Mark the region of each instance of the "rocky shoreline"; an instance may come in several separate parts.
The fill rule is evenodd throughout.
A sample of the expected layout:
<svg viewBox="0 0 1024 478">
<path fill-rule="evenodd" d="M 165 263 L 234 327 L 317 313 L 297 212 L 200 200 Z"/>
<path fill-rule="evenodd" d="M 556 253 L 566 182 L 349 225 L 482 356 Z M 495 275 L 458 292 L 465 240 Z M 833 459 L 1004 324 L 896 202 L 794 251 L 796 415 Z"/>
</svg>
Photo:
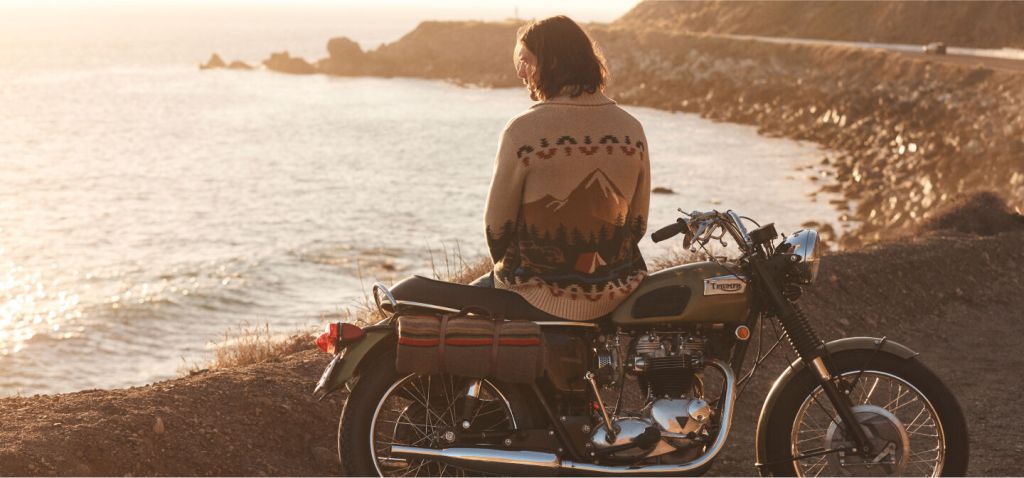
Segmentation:
<svg viewBox="0 0 1024 478">
<path fill-rule="evenodd" d="M 1018 71 L 936 61 L 924 56 L 840 46 L 770 43 L 696 34 L 638 30 L 618 23 L 587 26 L 608 57 L 612 79 L 608 93 L 622 103 L 696 113 L 714 120 L 756 125 L 763 134 L 816 142 L 829 150 L 818 167 L 804 172 L 829 192 L 840 192 L 846 200 L 835 205 L 858 224 L 840 239 L 844 249 L 877 241 L 892 231 L 905 230 L 928 219 L 937 208 L 966 193 L 991 190 L 1004 198 L 1012 209 L 1024 210 L 1024 87 L 1024 68 Z M 277 52 L 264 62 L 269 70 L 299 74 L 317 73 L 341 76 L 396 76 L 446 80 L 464 85 L 503 87 L 520 85 L 509 66 L 517 23 L 509 22 L 425 22 L 399 40 L 367 52 L 347 38 L 334 38 L 328 44 L 329 56 L 314 63 Z"/>
<path fill-rule="evenodd" d="M 947 64 L 897 53 L 832 46 L 788 45 L 681 34 L 651 32 L 640 34 L 613 28 L 595 33 L 613 63 L 616 98 L 625 103 L 696 113 L 715 120 L 757 125 L 762 134 L 816 142 L 838 154 L 827 155 L 812 176 L 830 180 L 822 189 L 840 193 L 849 201 L 850 215 L 861 224 L 841 241 L 846 248 L 880 240 L 892 231 L 906 230 L 926 220 L 939 208 L 963 194 L 982 190 L 995 191 L 1019 212 L 1024 205 L 1024 73 Z"/>
</svg>

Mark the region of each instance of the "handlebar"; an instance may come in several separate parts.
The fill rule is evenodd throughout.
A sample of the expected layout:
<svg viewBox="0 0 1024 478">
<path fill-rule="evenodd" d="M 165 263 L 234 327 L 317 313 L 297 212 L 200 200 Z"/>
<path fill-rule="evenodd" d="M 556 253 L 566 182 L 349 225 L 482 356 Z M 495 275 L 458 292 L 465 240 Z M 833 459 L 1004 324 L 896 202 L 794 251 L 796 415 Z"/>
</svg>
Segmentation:
<svg viewBox="0 0 1024 478">
<path fill-rule="evenodd" d="M 686 233 L 687 239 L 685 246 L 689 248 L 690 239 L 702 246 L 714 238 L 725 245 L 723 238 L 727 232 L 745 254 L 753 251 L 753 245 L 739 215 L 731 210 L 724 212 L 714 210 L 706 212 L 694 211 L 688 214 L 683 212 L 689 219 L 678 218 L 677 222 L 664 227 L 653 233 L 651 237 L 654 242 L 660 242 L 681 233 Z M 721 231 L 715 236 L 715 231 Z"/>
<path fill-rule="evenodd" d="M 687 220 L 679 218 L 677 222 L 664 227 L 652 233 L 651 238 L 653 242 L 657 243 L 668 239 L 680 233 L 688 230 Z"/>
</svg>

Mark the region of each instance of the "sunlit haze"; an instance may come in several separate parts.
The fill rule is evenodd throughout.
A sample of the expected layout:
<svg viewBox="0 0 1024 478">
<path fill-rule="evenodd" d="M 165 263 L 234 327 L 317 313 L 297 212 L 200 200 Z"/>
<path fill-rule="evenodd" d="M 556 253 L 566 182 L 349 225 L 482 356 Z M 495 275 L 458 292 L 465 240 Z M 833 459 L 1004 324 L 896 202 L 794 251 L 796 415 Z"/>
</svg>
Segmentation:
<svg viewBox="0 0 1024 478">
<path fill-rule="evenodd" d="M 610 0 L 602 1 L 568 0 L 555 2 L 536 0 L 502 1 L 483 1 L 463 0 L 427 2 L 407 0 L 385 0 L 368 3 L 354 0 L 328 1 L 309 0 L 295 1 L 265 0 L 250 1 L 234 0 L 204 1 L 195 0 L 175 1 L 103 1 L 99 2 L 84 0 L 10 0 L 0 2 L 0 25 L 13 26 L 23 24 L 26 19 L 49 22 L 73 21 L 77 22 L 109 18 L 139 18 L 157 14 L 189 18 L 201 22 L 217 19 L 231 21 L 221 15 L 265 16 L 267 20 L 302 23 L 309 22 L 319 23 L 334 22 L 342 31 L 345 26 L 364 23 L 403 25 L 407 30 L 422 20 L 500 20 L 512 18 L 531 19 L 561 14 L 568 15 L 580 22 L 609 22 L 622 15 L 636 4 L 636 0 Z"/>
<path fill-rule="evenodd" d="M 214 32 L 220 37 L 249 38 L 248 42 L 209 43 L 206 49 L 253 62 L 272 49 L 286 49 L 295 54 L 314 57 L 324 54 L 325 39 L 336 36 L 346 36 L 358 42 L 365 50 L 396 40 L 424 20 L 501 20 L 513 18 L 531 19 L 560 14 L 568 15 L 581 22 L 611 22 L 636 5 L 636 0 L 614 0 L 595 2 L 576 0 L 549 2 L 535 0 L 521 1 L 471 1 L 421 2 L 406 0 L 385 0 L 376 2 L 309 0 L 291 2 L 266 0 L 258 1 L 225 0 L 215 1 L 130 1 L 41 0 L 0 1 L 0 68 L 13 68 L 21 62 L 10 59 L 41 34 L 80 42 L 84 45 L 110 40 L 130 42 L 133 36 L 146 37 L 176 33 L 181 36 Z M 269 27 L 283 34 L 275 38 L 263 34 Z"/>
</svg>

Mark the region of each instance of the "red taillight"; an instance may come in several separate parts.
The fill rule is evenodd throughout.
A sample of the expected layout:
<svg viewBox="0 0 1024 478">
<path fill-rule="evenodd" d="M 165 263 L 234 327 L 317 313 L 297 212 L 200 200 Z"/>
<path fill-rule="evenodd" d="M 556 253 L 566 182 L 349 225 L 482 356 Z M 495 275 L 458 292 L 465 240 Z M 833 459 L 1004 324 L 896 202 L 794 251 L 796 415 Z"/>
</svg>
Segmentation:
<svg viewBox="0 0 1024 478">
<path fill-rule="evenodd" d="M 324 332 L 315 341 L 316 344 L 323 352 L 333 354 L 339 350 L 339 346 L 357 341 L 363 337 L 364 333 L 361 328 L 352 324 L 344 323 L 328 323 Z"/>
<path fill-rule="evenodd" d="M 325 332 L 318 337 L 315 341 L 316 344 L 323 352 L 332 354 L 335 353 L 338 336 L 338 323 L 328 323 Z"/>
<path fill-rule="evenodd" d="M 364 333 L 362 329 L 355 325 L 347 323 L 340 323 L 342 343 L 346 344 L 357 341 L 363 337 Z"/>
</svg>

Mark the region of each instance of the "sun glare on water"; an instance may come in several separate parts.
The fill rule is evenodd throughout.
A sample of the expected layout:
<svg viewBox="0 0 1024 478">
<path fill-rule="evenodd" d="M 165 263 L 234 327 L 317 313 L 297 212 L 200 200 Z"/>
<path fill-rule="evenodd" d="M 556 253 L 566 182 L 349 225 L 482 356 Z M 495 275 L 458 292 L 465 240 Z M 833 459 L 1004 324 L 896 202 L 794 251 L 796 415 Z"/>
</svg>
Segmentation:
<svg viewBox="0 0 1024 478">
<path fill-rule="evenodd" d="M 59 338 L 69 338 L 72 334 L 67 326 L 82 317 L 82 312 L 79 306 L 80 298 L 78 294 L 62 288 L 59 281 L 47 283 L 39 272 L 29 271 L 4 259 L 0 249 L 0 270 L 7 272 L 0 282 L 0 352 L 0 356 L 19 352 L 27 342 L 40 333 Z"/>
</svg>

